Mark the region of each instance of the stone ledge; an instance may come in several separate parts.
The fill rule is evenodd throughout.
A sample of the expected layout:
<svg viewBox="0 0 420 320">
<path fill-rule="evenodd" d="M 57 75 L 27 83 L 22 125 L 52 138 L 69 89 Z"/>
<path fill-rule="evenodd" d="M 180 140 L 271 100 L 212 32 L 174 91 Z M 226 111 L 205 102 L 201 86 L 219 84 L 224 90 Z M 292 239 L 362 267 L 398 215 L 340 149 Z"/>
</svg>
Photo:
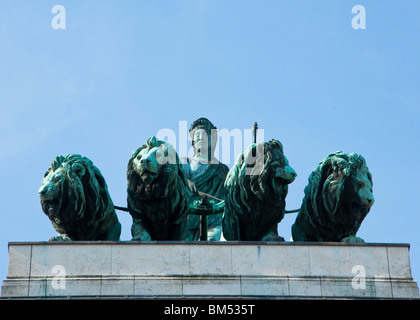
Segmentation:
<svg viewBox="0 0 420 320">
<path fill-rule="evenodd" d="M 313 297 L 382 298 L 419 298 L 418 286 L 411 276 L 408 244 L 365 244 L 319 243 L 281 243 L 259 242 L 255 243 L 233 242 L 111 242 L 9 242 L 9 262 L 8 277 L 3 281 L 2 297 L 103 296 L 221 296 Z M 353 269 L 355 265 L 363 266 L 365 273 L 365 289 L 354 289 L 351 282 L 356 275 Z M 52 268 L 57 265 L 63 266 L 65 270 L 65 289 L 53 289 L 52 282 L 57 277 Z"/>
<path fill-rule="evenodd" d="M 185 241 L 25 241 L 17 242 L 13 241 L 8 243 L 9 246 L 28 245 L 70 245 L 81 244 L 104 245 L 114 244 L 123 245 L 194 245 L 192 246 L 201 245 L 229 245 L 227 246 L 236 245 L 247 246 L 264 245 L 287 246 L 306 246 L 310 245 L 323 246 L 362 246 L 360 247 L 369 246 L 406 247 L 411 248 L 409 243 L 354 243 L 334 242 L 305 242 L 293 241 L 289 242 L 287 241 L 283 242 L 263 241 Z"/>
</svg>

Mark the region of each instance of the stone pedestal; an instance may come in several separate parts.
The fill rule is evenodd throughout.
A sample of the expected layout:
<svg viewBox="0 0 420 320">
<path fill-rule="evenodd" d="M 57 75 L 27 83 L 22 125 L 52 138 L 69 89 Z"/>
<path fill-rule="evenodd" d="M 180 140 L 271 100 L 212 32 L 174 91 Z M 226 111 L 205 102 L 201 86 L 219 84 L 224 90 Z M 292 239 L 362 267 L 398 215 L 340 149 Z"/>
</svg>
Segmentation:
<svg viewBox="0 0 420 320">
<path fill-rule="evenodd" d="M 224 242 L 105 242 L 9 242 L 9 261 L 7 278 L 3 282 L 1 293 L 3 297 L 104 297 L 109 298 L 140 297 L 192 297 L 228 297 L 245 298 L 254 297 L 277 298 L 325 298 L 419 298 L 419 290 L 411 274 L 408 244 L 362 244 L 316 243 Z"/>
</svg>

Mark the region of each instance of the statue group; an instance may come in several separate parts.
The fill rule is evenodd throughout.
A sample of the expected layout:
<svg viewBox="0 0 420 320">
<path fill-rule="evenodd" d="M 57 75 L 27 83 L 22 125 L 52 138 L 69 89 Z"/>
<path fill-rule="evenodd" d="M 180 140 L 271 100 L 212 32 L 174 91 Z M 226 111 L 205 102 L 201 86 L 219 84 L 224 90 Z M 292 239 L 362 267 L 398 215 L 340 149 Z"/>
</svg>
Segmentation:
<svg viewBox="0 0 420 320">
<path fill-rule="evenodd" d="M 127 164 L 127 209 L 133 220 L 131 228 L 132 240 L 141 241 L 196 241 L 201 240 L 218 241 L 224 238 L 231 241 L 285 241 L 278 233 L 277 227 L 284 217 L 289 184 L 295 180 L 297 174 L 290 165 L 284 153 L 282 144 L 277 140 L 252 144 L 242 152 L 231 169 L 214 157 L 217 140 L 217 129 L 207 118 L 200 118 L 192 123 L 190 133 L 194 155 L 190 158 L 179 158 L 173 146 L 153 136 L 133 153 Z M 354 153 L 348 154 L 340 151 L 327 156 L 310 175 L 301 207 L 292 228 L 293 241 L 364 242 L 355 235 L 374 202 L 372 191 L 372 177 L 362 156 Z M 56 157 L 45 174 L 39 193 L 43 212 L 47 215 L 58 235 L 49 240 L 111 240 L 116 241 L 120 240 L 121 227 L 104 178 L 98 168 L 88 158 L 72 154 Z"/>
</svg>

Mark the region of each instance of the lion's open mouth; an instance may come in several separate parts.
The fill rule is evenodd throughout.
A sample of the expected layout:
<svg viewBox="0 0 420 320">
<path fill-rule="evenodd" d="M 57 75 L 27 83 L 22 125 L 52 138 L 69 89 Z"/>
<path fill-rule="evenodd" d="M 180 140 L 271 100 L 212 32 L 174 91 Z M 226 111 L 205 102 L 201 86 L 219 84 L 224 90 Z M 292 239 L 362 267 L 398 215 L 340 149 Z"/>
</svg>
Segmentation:
<svg viewBox="0 0 420 320">
<path fill-rule="evenodd" d="M 282 193 L 282 190 L 285 185 L 287 185 L 287 183 L 283 178 L 279 177 L 274 177 L 272 182 L 273 190 L 276 194 Z"/>
<path fill-rule="evenodd" d="M 146 169 L 144 169 L 141 174 L 140 176 L 144 183 L 148 184 L 152 182 L 157 176 L 157 174 L 153 172 Z"/>
<path fill-rule="evenodd" d="M 353 201 L 350 206 L 351 213 L 353 217 L 357 220 L 362 220 L 368 213 L 370 209 L 369 207 L 363 205 L 356 201 Z"/>
<path fill-rule="evenodd" d="M 54 199 L 48 200 L 43 200 L 43 205 L 42 203 L 43 210 L 48 216 L 53 217 L 58 213 L 60 206 L 60 202 L 58 198 Z"/>
</svg>

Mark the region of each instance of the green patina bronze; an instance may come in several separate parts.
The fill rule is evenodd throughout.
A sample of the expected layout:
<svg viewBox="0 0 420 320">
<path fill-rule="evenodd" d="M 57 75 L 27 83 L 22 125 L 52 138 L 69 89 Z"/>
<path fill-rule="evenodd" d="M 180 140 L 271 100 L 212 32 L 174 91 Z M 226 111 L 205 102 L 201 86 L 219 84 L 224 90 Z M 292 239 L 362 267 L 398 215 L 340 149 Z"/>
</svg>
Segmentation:
<svg viewBox="0 0 420 320">
<path fill-rule="evenodd" d="M 283 219 L 285 212 L 285 200 L 288 190 L 288 184 L 294 181 L 297 173 L 289 166 L 288 161 L 283 152 L 283 145 L 277 140 L 270 141 L 251 145 L 239 156 L 237 161 L 228 174 L 224 185 L 226 194 L 225 205 L 225 210 L 223 218 L 223 235 L 228 240 L 259 241 L 285 241 L 278 235 L 277 224 Z"/>
<path fill-rule="evenodd" d="M 217 140 L 217 129 L 207 118 L 199 118 L 191 124 L 190 133 L 194 153 L 193 157 L 180 160 L 173 146 L 153 136 L 131 156 L 127 168 L 127 198 L 128 208 L 118 208 L 129 212 L 133 219 L 131 231 L 133 240 L 146 241 L 157 240 L 219 241 L 223 230 L 225 240 L 260 241 L 285 241 L 278 235 L 277 226 L 285 214 L 285 201 L 288 191 L 288 185 L 294 181 L 296 173 L 289 165 L 281 143 L 277 140 L 255 144 L 257 124 L 254 125 L 254 143 L 241 153 L 231 170 L 214 157 Z M 349 154 L 338 151 L 325 158 L 310 175 L 303 202 L 292 228 L 293 241 L 364 242 L 355 235 L 374 202 L 372 191 L 372 177 L 362 156 L 354 153 Z M 119 240 L 121 228 L 103 176 L 90 160 L 76 154 L 55 157 L 44 177 L 39 193 L 42 209 L 49 218 L 59 235 L 49 240 Z"/>
<path fill-rule="evenodd" d="M 304 190 L 305 194 L 300 211 L 292 228 L 293 241 L 302 241 L 365 242 L 360 238 L 355 236 L 361 224 L 374 202 L 372 191 L 372 177 L 366 165 L 365 158 L 355 153 L 348 154 L 340 151 L 329 155 L 324 159 L 310 175 L 308 184 Z"/>
<path fill-rule="evenodd" d="M 52 161 L 51 166 L 47 171 L 44 176 L 41 187 L 38 192 L 41 200 L 42 209 L 49 218 L 59 235 L 49 240 L 119 240 L 121 229 L 106 183 L 99 169 L 94 166 L 91 160 L 76 154 L 70 154 L 68 155 L 58 156 Z"/>
<path fill-rule="evenodd" d="M 224 210 L 224 201 L 198 191 L 198 195 L 194 195 L 190 204 L 189 209 L 189 215 L 200 215 L 200 241 L 208 241 L 208 216 L 216 214 L 222 214 Z"/>
<path fill-rule="evenodd" d="M 225 200 L 224 181 L 229 170 L 227 166 L 221 163 L 214 157 L 214 153 L 217 141 L 217 131 L 215 126 L 206 118 L 199 118 L 191 124 L 190 133 L 194 154 L 192 158 L 184 159 L 184 167 L 190 188 L 193 193 L 202 192 L 217 198 L 221 200 Z M 221 235 L 222 213 L 209 215 L 207 218 L 208 228 L 207 240 L 212 241 L 216 241 L 220 240 Z M 200 215 L 189 214 L 189 227 L 187 240 L 194 241 L 199 240 L 200 236 Z"/>
<path fill-rule="evenodd" d="M 128 162 L 127 173 L 127 196 L 128 210 L 134 220 L 131 229 L 133 240 L 147 241 L 154 240 L 183 240 L 187 239 L 188 226 L 187 213 L 190 201 L 190 194 L 185 173 L 174 148 L 169 143 L 159 140 L 153 136 L 147 140 L 146 144 L 136 150 Z"/>
</svg>

